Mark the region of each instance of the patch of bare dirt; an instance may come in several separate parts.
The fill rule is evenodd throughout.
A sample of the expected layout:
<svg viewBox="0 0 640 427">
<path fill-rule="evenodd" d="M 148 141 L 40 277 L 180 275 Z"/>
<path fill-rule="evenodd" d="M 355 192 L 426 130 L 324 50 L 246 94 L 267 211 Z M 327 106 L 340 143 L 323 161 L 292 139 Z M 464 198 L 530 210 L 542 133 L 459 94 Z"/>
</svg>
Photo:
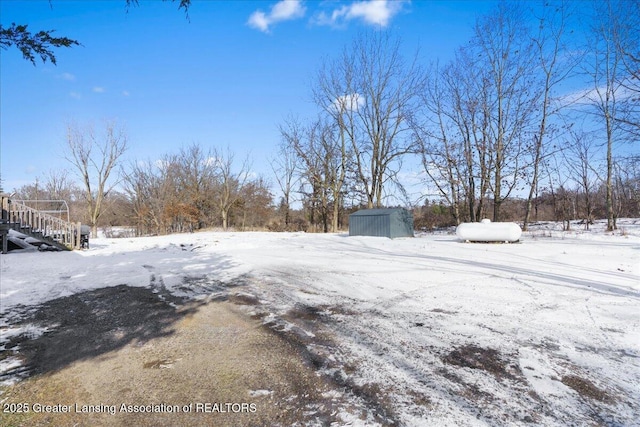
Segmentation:
<svg viewBox="0 0 640 427">
<path fill-rule="evenodd" d="M 484 348 L 471 344 L 454 349 L 442 358 L 443 362 L 452 365 L 474 369 L 479 369 L 490 373 L 498 379 L 508 379 L 515 380 L 522 375 L 517 366 L 510 365 L 501 355 L 499 351 L 491 348 Z"/>
<path fill-rule="evenodd" d="M 582 397 L 605 403 L 614 403 L 615 399 L 609 394 L 595 385 L 590 380 L 574 375 L 568 375 L 561 378 L 561 382 L 575 391 Z"/>
<path fill-rule="evenodd" d="M 228 297 L 228 301 L 238 305 L 247 305 L 252 306 L 259 305 L 260 303 L 259 299 L 252 295 L 244 293 L 234 293 Z"/>
<path fill-rule="evenodd" d="M 237 295 L 221 302 L 197 303 L 183 301 L 149 288 L 133 288 L 124 285 L 82 293 L 48 302 L 24 317 L 21 322 L 51 326 L 50 330 L 39 337 L 18 337 L 2 352 L 20 357 L 29 368 L 30 378 L 1 390 L 3 405 L 16 409 L 19 403 L 28 408 L 29 412 L 13 410 L 0 415 L 0 426 L 117 426 L 126 425 L 149 426 L 250 426 L 261 425 L 280 426 L 339 423 L 338 413 L 343 410 L 352 411 L 333 381 L 317 375 L 316 368 L 322 365 L 322 359 L 310 360 L 305 346 L 264 326 L 260 320 L 249 316 L 245 307 L 259 302 L 249 295 Z"/>
<path fill-rule="evenodd" d="M 356 314 L 351 310 L 341 306 L 319 305 L 321 306 L 297 305 L 282 315 L 283 320 L 296 326 L 283 327 L 277 319 L 264 324 L 273 334 L 295 347 L 308 367 L 316 371 L 323 372 L 323 378 L 329 385 L 331 389 L 343 391 L 353 401 L 358 402 L 356 406 L 349 407 L 349 412 L 356 414 L 362 421 L 372 419 L 378 424 L 384 426 L 395 426 L 400 425 L 399 417 L 395 410 L 396 404 L 391 397 L 395 391 L 395 384 L 388 384 L 384 385 L 373 383 L 357 384 L 350 375 L 360 368 L 356 365 L 344 365 L 339 356 L 340 350 L 332 335 L 324 326 L 335 321 L 334 316 L 347 316 Z M 422 403 L 426 402 L 424 396 L 416 396 L 417 401 Z"/>
<path fill-rule="evenodd" d="M 431 312 L 436 313 L 446 314 L 450 315 L 454 315 L 458 313 L 457 311 L 444 310 L 444 309 L 439 308 L 435 308 L 431 310 Z"/>
</svg>

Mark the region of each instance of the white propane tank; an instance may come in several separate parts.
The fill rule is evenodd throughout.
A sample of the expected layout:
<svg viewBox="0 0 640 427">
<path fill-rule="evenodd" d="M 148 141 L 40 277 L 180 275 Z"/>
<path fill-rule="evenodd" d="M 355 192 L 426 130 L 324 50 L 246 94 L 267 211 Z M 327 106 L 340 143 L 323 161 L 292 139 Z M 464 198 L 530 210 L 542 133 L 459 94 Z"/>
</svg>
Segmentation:
<svg viewBox="0 0 640 427">
<path fill-rule="evenodd" d="M 461 223 L 456 229 L 456 234 L 462 241 L 477 242 L 516 242 L 521 238 L 522 231 L 519 225 L 512 222 L 503 222 L 493 223 L 488 219 L 484 219 L 479 223 Z"/>
</svg>

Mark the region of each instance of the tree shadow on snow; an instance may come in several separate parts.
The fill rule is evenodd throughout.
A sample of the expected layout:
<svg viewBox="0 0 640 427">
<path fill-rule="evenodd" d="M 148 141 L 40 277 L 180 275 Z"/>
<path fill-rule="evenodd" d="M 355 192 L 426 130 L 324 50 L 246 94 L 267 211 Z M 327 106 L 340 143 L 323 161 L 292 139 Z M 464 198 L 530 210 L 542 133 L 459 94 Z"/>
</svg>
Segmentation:
<svg viewBox="0 0 640 427">
<path fill-rule="evenodd" d="M 6 378 L 13 376 L 23 377 L 51 372 L 61 369 L 77 361 L 98 357 L 131 343 L 142 344 L 152 339 L 172 335 L 176 322 L 198 309 L 198 305 L 193 303 L 182 305 L 182 300 L 169 294 L 166 290 L 119 285 L 114 287 L 110 287 L 87 291 L 49 301 L 39 306 L 13 326 L 35 325 L 48 328 L 41 336 L 25 334 L 13 337 L 6 343 L 4 352 L 0 352 L 0 359 L 13 355 L 21 359 L 22 365 L 1 375 Z"/>
</svg>

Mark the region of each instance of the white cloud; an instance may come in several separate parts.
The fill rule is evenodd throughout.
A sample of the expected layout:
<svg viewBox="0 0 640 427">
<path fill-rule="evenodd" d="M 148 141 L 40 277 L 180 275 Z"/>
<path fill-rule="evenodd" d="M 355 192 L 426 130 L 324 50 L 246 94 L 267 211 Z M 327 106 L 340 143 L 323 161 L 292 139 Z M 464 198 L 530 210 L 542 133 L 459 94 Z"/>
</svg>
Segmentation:
<svg viewBox="0 0 640 427">
<path fill-rule="evenodd" d="M 92 88 L 93 92 L 98 93 L 104 93 L 106 88 L 97 86 Z"/>
<path fill-rule="evenodd" d="M 263 11 L 255 11 L 250 17 L 248 21 L 248 25 L 249 25 L 264 32 L 268 32 L 269 25 L 270 25 L 269 21 Z"/>
<path fill-rule="evenodd" d="M 61 78 L 61 79 L 69 81 L 75 81 L 76 79 L 75 75 L 65 72 L 58 76 Z"/>
<path fill-rule="evenodd" d="M 128 97 L 130 96 L 130 92 L 126 90 L 123 90 L 122 93 L 123 96 Z"/>
<path fill-rule="evenodd" d="M 81 99 L 82 97 L 82 95 L 80 93 L 76 92 L 71 92 L 70 91 L 69 96 L 75 99 Z"/>
<path fill-rule="evenodd" d="M 607 87 L 604 84 L 596 88 L 592 87 L 586 87 L 572 91 L 558 97 L 556 101 L 558 102 L 558 107 L 567 106 L 584 106 L 596 104 L 600 102 L 600 96 L 604 97 L 607 91 Z M 615 97 L 617 101 L 625 101 L 631 99 L 638 94 L 627 87 L 634 84 L 629 81 L 624 81 L 615 88 Z"/>
<path fill-rule="evenodd" d="M 326 13 L 322 12 L 316 16 L 315 23 L 322 25 L 338 26 L 343 24 L 348 21 L 355 19 L 360 19 L 368 24 L 384 27 L 388 26 L 392 18 L 400 12 L 406 2 L 405 0 L 364 0 L 354 2 L 349 5 L 344 5 L 339 8 L 333 10 L 330 16 Z"/>
<path fill-rule="evenodd" d="M 365 105 L 365 98 L 357 93 L 352 93 L 354 94 L 349 94 L 339 97 L 333 101 L 333 107 L 337 112 L 356 111 Z"/>
<path fill-rule="evenodd" d="M 268 14 L 267 14 L 260 10 L 255 11 L 249 18 L 247 24 L 252 27 L 257 29 L 263 32 L 268 33 L 271 26 L 276 23 L 289 20 L 300 18 L 304 15 L 306 10 L 301 1 L 299 0 L 281 0 L 273 6 Z"/>
</svg>

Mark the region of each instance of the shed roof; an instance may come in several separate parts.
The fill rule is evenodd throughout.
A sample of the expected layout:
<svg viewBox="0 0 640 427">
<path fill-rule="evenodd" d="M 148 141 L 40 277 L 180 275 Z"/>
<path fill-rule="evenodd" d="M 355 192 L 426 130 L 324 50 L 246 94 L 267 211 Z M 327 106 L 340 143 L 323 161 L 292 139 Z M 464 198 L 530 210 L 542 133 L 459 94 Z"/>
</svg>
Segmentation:
<svg viewBox="0 0 640 427">
<path fill-rule="evenodd" d="M 363 209 L 351 214 L 350 216 L 371 216 L 390 215 L 397 212 L 406 211 L 402 208 L 378 208 L 376 209 Z"/>
</svg>

